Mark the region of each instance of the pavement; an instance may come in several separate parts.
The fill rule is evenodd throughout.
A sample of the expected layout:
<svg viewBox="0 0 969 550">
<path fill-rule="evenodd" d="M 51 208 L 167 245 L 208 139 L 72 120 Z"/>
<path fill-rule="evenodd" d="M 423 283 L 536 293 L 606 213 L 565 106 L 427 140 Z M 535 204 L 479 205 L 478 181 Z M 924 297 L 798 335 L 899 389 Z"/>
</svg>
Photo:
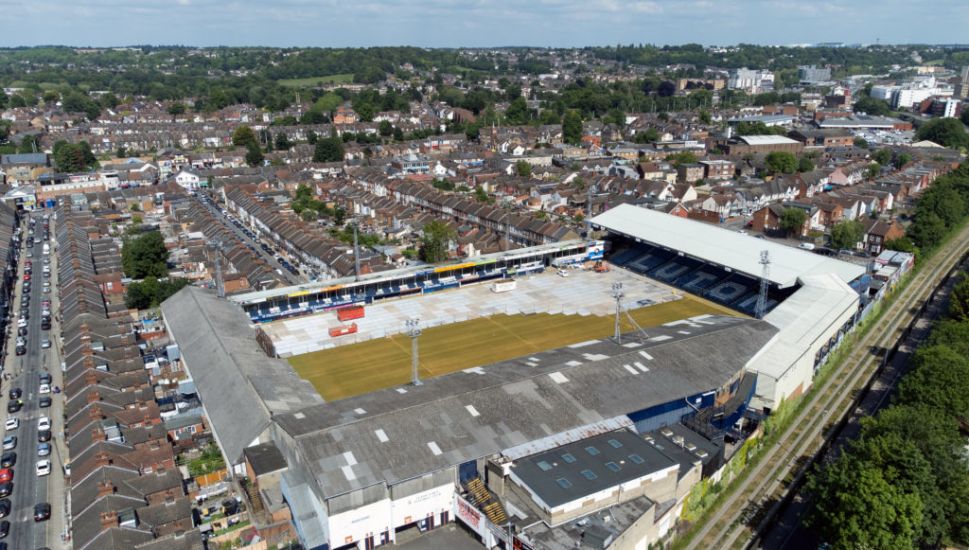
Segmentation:
<svg viewBox="0 0 969 550">
<path fill-rule="evenodd" d="M 397 533 L 397 548 L 408 550 L 438 550 L 442 549 L 455 550 L 481 550 L 482 546 L 481 542 L 468 532 L 453 522 L 443 526 L 420 534 L 416 527 L 402 533 Z"/>
<path fill-rule="evenodd" d="M 227 228 L 234 233 L 239 240 L 243 243 L 247 243 L 253 246 L 256 254 L 261 257 L 286 280 L 287 284 L 294 285 L 306 282 L 306 277 L 301 277 L 293 274 L 286 269 L 282 267 L 280 263 L 276 261 L 275 256 L 267 252 L 261 248 L 261 242 L 250 238 L 239 228 L 232 224 L 221 211 L 221 209 L 204 200 L 200 193 L 195 198 L 200 204 L 211 212 L 213 216 L 223 224 Z"/>
<path fill-rule="evenodd" d="M 39 375 L 45 371 L 52 373 L 52 386 L 64 387 L 58 348 L 56 320 L 50 331 L 41 330 L 41 302 L 45 299 L 52 299 L 52 311 L 56 313 L 57 308 L 52 297 L 56 294 L 57 274 L 55 252 L 51 249 L 51 293 L 42 293 L 42 267 L 43 225 L 42 214 L 38 213 L 34 247 L 29 249 L 22 245 L 14 303 L 11 311 L 12 321 L 6 349 L 4 377 L 0 399 L 0 413 L 6 418 L 19 418 L 20 428 L 7 433 L 17 436 L 17 461 L 14 467 L 13 491 L 11 495 L 10 533 L 4 540 L 9 548 L 31 550 L 42 547 L 69 548 L 66 538 L 66 494 L 62 459 L 67 456 L 63 440 L 63 393 L 49 395 L 54 403 L 49 409 L 39 408 Z M 17 335 L 16 321 L 19 317 L 23 290 L 24 265 L 27 259 L 34 261 L 30 299 L 27 341 L 27 354 L 15 356 L 15 343 Z M 51 475 L 40 477 L 35 475 L 37 456 L 38 435 L 37 422 L 41 416 L 50 416 L 52 423 L 52 454 L 48 457 L 52 462 Z M 6 410 L 10 388 L 18 387 L 23 390 L 23 407 L 18 413 L 8 414 Z M 42 522 L 33 522 L 33 505 L 42 502 L 50 503 L 52 508 L 51 520 Z M 52 348 L 42 350 L 40 341 L 48 337 L 52 342 Z M 51 244 L 53 249 L 54 223 L 51 219 Z M 23 227 L 25 234 L 27 225 L 25 218 Z"/>
<path fill-rule="evenodd" d="M 285 357 L 381 338 L 404 332 L 407 319 L 418 318 L 423 328 L 443 325 L 500 314 L 526 314 L 539 313 L 608 316 L 616 311 L 611 285 L 622 282 L 624 294 L 623 308 L 632 309 L 679 299 L 669 288 L 628 270 L 613 269 L 605 274 L 579 269 L 568 269 L 568 277 L 561 277 L 552 270 L 536 275 L 518 278 L 516 289 L 501 293 L 492 293 L 490 284 L 475 284 L 457 289 L 382 301 L 366 306 L 365 318 L 353 320 L 358 326 L 358 333 L 335 337 L 329 336 L 329 328 L 343 325 L 332 311 L 259 325 L 272 340 L 279 355 Z"/>
</svg>

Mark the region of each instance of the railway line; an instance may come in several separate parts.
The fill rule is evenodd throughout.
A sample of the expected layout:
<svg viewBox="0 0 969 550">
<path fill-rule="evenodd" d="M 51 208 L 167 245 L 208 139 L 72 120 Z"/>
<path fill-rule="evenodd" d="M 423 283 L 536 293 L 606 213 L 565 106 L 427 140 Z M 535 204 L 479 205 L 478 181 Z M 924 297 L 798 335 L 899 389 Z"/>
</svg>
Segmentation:
<svg viewBox="0 0 969 550">
<path fill-rule="evenodd" d="M 858 394 L 871 383 L 889 356 L 889 352 L 903 336 L 925 302 L 969 249 L 969 226 L 965 226 L 952 240 L 947 247 L 939 251 L 916 272 L 902 294 L 893 301 L 859 341 L 839 367 L 820 380 L 779 437 L 780 443 L 771 449 L 742 477 L 734 491 L 724 499 L 684 548 L 692 549 L 746 547 L 780 502 L 793 482 L 803 476 L 815 455 L 824 448 L 835 426 L 855 408 Z"/>
</svg>

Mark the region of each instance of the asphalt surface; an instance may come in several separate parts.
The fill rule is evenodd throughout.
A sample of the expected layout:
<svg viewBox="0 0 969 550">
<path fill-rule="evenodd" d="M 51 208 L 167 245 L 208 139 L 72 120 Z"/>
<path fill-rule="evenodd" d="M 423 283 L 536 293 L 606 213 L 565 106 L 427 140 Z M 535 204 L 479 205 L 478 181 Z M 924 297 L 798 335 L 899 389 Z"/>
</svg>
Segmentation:
<svg viewBox="0 0 969 550">
<path fill-rule="evenodd" d="M 43 278 L 43 214 L 35 214 L 37 221 L 34 247 L 26 248 L 26 237 L 22 239 L 22 251 L 19 262 L 14 308 L 12 312 L 11 332 L 9 336 L 0 403 L 4 419 L 17 418 L 20 422 L 19 428 L 4 433 L 18 437 L 16 449 L 17 459 L 14 468 L 13 491 L 9 498 L 12 504 L 10 516 L 6 518 L 11 524 L 9 535 L 4 540 L 11 549 L 32 550 L 53 545 L 60 546 L 60 533 L 50 533 L 52 526 L 50 521 L 34 522 L 33 509 L 36 504 L 44 502 L 52 504 L 52 517 L 63 517 L 63 472 L 59 457 L 63 454 L 55 450 L 46 458 L 52 461 L 51 475 L 40 477 L 36 475 L 38 436 L 38 420 L 45 415 L 51 418 L 54 440 L 62 437 L 63 423 L 62 414 L 54 414 L 54 408 L 39 408 L 40 373 L 47 371 L 54 376 L 52 387 L 62 385 L 62 378 L 58 369 L 50 369 L 54 348 L 42 349 L 41 341 L 46 338 L 53 340 L 53 332 L 41 330 L 42 300 L 51 299 L 51 293 L 42 292 L 43 280 L 50 280 L 53 289 L 56 282 L 56 269 L 52 265 L 50 279 Z M 15 356 L 15 343 L 17 335 L 17 320 L 20 316 L 20 305 L 23 298 L 24 268 L 28 259 L 33 261 L 31 284 L 26 355 Z M 6 409 L 10 388 L 22 388 L 23 407 L 18 413 L 7 414 Z M 58 485 L 60 497 L 52 499 L 52 485 Z M 63 394 L 49 393 L 53 401 L 62 401 Z M 22 226 L 26 236 L 28 224 L 26 218 Z M 51 258 L 54 253 L 51 240 Z M 52 448 L 58 448 L 51 439 Z M 50 231 L 53 239 L 53 223 Z M 62 411 L 62 402 L 57 409 Z"/>
<path fill-rule="evenodd" d="M 203 198 L 202 191 L 195 198 L 197 201 L 210 211 L 215 218 L 236 235 L 236 236 L 242 243 L 251 245 L 255 250 L 255 254 L 259 255 L 283 277 L 288 284 L 294 285 L 306 282 L 305 278 L 293 274 L 282 266 L 275 258 L 273 254 L 268 253 L 262 249 L 260 241 L 249 238 L 243 231 L 228 220 L 219 207 L 213 205 L 208 201 Z"/>
<path fill-rule="evenodd" d="M 958 281 L 958 277 L 950 277 L 932 296 L 898 345 L 897 351 L 893 354 L 856 408 L 851 413 L 845 424 L 819 461 L 825 464 L 831 463 L 840 455 L 845 445 L 859 436 L 862 418 L 873 416 L 891 403 L 891 398 L 900 379 L 911 370 L 911 356 L 920 344 L 928 337 L 933 323 L 946 311 L 949 293 Z M 819 540 L 816 531 L 805 526 L 802 521 L 813 504 L 799 487 L 774 524 L 768 529 L 755 547 L 773 550 L 816 550 L 823 541 Z M 962 262 L 961 269 L 969 268 L 969 262 Z"/>
</svg>

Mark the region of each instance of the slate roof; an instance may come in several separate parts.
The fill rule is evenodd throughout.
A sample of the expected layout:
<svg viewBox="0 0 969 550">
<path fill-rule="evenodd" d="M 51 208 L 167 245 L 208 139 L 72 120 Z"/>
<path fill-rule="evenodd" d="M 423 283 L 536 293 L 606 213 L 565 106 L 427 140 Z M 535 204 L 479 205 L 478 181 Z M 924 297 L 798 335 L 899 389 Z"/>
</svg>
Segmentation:
<svg viewBox="0 0 969 550">
<path fill-rule="evenodd" d="M 268 358 L 258 345 L 248 317 L 240 307 L 205 290 L 190 286 L 183 289 L 162 304 L 161 309 L 171 336 L 178 343 L 183 360 L 197 387 L 211 426 L 228 458 L 234 465 L 241 461 L 243 449 L 260 436 L 269 425 L 272 415 L 284 413 L 322 402 L 321 398 L 309 382 L 297 376 L 288 363 L 282 360 Z"/>
<path fill-rule="evenodd" d="M 651 407 L 721 387 L 735 377 L 777 331 L 764 321 L 709 316 L 649 329 L 649 341 L 618 346 L 611 340 L 596 340 L 427 380 L 422 386 L 393 388 L 274 416 L 281 429 L 297 441 L 295 451 L 327 498 L 381 483 L 392 484 L 578 428 L 613 423 L 616 418 Z"/>
</svg>

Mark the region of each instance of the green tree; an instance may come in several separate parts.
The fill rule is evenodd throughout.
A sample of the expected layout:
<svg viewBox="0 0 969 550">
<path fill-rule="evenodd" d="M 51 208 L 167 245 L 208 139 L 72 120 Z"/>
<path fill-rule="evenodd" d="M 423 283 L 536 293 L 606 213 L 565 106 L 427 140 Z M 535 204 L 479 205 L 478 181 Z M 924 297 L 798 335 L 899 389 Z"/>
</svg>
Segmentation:
<svg viewBox="0 0 969 550">
<path fill-rule="evenodd" d="M 969 126 L 969 109 L 965 108 L 964 107 L 960 116 L 960 119 L 964 125 Z"/>
<path fill-rule="evenodd" d="M 313 159 L 314 162 L 342 162 L 345 157 L 344 147 L 340 138 L 330 137 L 332 138 L 320 139 L 316 142 Z"/>
<path fill-rule="evenodd" d="M 843 249 L 854 250 L 864 234 L 864 229 L 861 223 L 856 220 L 845 220 L 834 225 L 831 230 L 830 241 L 832 247 L 836 249 Z"/>
<path fill-rule="evenodd" d="M 963 274 L 961 279 L 955 286 L 950 296 L 949 309 L 948 313 L 950 317 L 958 321 L 969 321 L 969 276 Z"/>
<path fill-rule="evenodd" d="M 318 136 L 314 131 L 310 130 L 307 133 L 307 143 L 313 145 L 315 145 L 318 141 Z"/>
<path fill-rule="evenodd" d="M 97 165 L 97 160 L 86 141 L 75 144 L 69 143 L 62 140 L 55 143 L 52 149 L 55 167 L 58 171 L 68 173 L 84 171 Z"/>
<path fill-rule="evenodd" d="M 797 171 L 801 173 L 812 172 L 815 168 L 814 162 L 810 157 L 806 156 L 801 156 L 798 161 Z"/>
<path fill-rule="evenodd" d="M 790 174 L 795 172 L 798 166 L 798 162 L 796 157 L 793 153 L 777 151 L 775 151 L 768 154 L 765 159 L 765 167 L 770 174 L 777 174 L 779 173 Z"/>
<path fill-rule="evenodd" d="M 904 252 L 914 254 L 918 251 L 914 243 L 907 235 L 899 238 L 885 241 L 884 248 L 900 252 Z"/>
<path fill-rule="evenodd" d="M 292 143 L 285 132 L 281 131 L 275 135 L 274 141 L 275 149 L 283 151 L 288 150 L 292 147 Z"/>
<path fill-rule="evenodd" d="M 528 123 L 530 116 L 530 114 L 525 97 L 517 96 L 510 104 L 505 113 L 505 120 L 508 125 L 523 125 Z"/>
<path fill-rule="evenodd" d="M 915 221 L 909 228 L 908 235 L 916 245 L 921 249 L 931 249 L 940 242 L 944 238 L 947 231 L 945 222 L 936 214 L 932 212 L 918 214 Z"/>
<path fill-rule="evenodd" d="M 379 124 L 378 128 L 379 134 L 383 137 L 390 137 L 393 133 L 393 126 L 390 122 L 386 120 L 382 120 Z"/>
<path fill-rule="evenodd" d="M 910 155 L 906 153 L 899 153 L 894 157 L 893 161 L 893 165 L 896 170 L 900 170 L 912 160 Z"/>
<path fill-rule="evenodd" d="M 856 137 L 853 141 L 853 145 L 856 147 L 867 149 L 869 147 L 869 143 L 865 139 L 860 137 Z"/>
<path fill-rule="evenodd" d="M 922 522 L 923 503 L 917 494 L 906 493 L 887 482 L 882 472 L 851 455 L 841 457 L 823 469 L 820 475 L 810 478 L 808 486 L 819 504 L 814 509 L 809 521 L 822 534 L 823 538 L 837 548 L 911 548 L 915 546 L 917 531 Z"/>
<path fill-rule="evenodd" d="M 582 117 L 576 110 L 570 110 L 565 113 L 562 125 L 563 137 L 563 141 L 569 144 L 576 145 L 580 144 L 583 133 Z"/>
<path fill-rule="evenodd" d="M 125 301 L 127 308 L 144 309 L 152 307 L 157 307 L 168 298 L 192 282 L 188 279 L 180 278 L 171 278 L 160 280 L 155 277 L 147 277 L 142 281 L 129 283 L 126 288 Z"/>
<path fill-rule="evenodd" d="M 868 179 L 874 179 L 880 176 L 881 172 L 882 165 L 877 162 L 873 162 L 868 165 L 865 171 L 865 177 Z"/>
<path fill-rule="evenodd" d="M 344 98 L 334 92 L 328 92 L 320 97 L 315 103 L 313 109 L 321 113 L 331 113 L 344 103 Z"/>
<path fill-rule="evenodd" d="M 258 147 L 258 141 L 254 132 L 249 126 L 243 125 L 239 125 L 234 131 L 232 135 L 232 144 L 238 147 L 249 147 L 253 145 Z"/>
<path fill-rule="evenodd" d="M 801 235 L 804 225 L 807 220 L 807 213 L 803 210 L 799 208 L 785 208 L 781 216 L 779 223 L 780 227 L 789 235 Z"/>
<path fill-rule="evenodd" d="M 788 132 L 785 128 L 777 126 L 768 126 L 764 123 L 759 121 L 740 121 L 735 128 L 736 135 L 741 136 L 764 135 L 784 135 Z"/>
<path fill-rule="evenodd" d="M 695 164 L 698 160 L 697 156 L 693 153 L 689 151 L 682 151 L 668 156 L 667 155 L 666 160 L 672 163 L 677 168 L 684 165 Z"/>
<path fill-rule="evenodd" d="M 863 97 L 854 103 L 854 112 L 863 112 L 870 115 L 881 116 L 885 116 L 891 114 L 891 107 L 886 101 L 872 98 L 870 97 Z"/>
<path fill-rule="evenodd" d="M 634 137 L 634 141 L 637 143 L 654 143 L 660 140 L 660 136 L 659 131 L 651 127 L 641 132 L 637 132 Z"/>
<path fill-rule="evenodd" d="M 167 262 L 169 253 L 166 247 L 161 233 L 157 231 L 151 231 L 135 237 L 126 238 L 122 247 L 122 267 L 125 274 L 132 279 L 140 279 L 151 276 L 160 277 L 166 276 L 168 271 Z"/>
<path fill-rule="evenodd" d="M 424 262 L 431 263 L 438 263 L 448 259 L 448 248 L 449 242 L 456 237 L 455 231 L 442 221 L 434 220 L 424 226 L 420 250 L 420 257 Z"/>
<path fill-rule="evenodd" d="M 890 164 L 893 157 L 893 154 L 891 150 L 887 148 L 882 148 L 877 151 L 872 155 L 872 159 L 876 162 L 881 165 L 886 165 Z"/>
<path fill-rule="evenodd" d="M 245 156 L 246 163 L 250 166 L 253 167 L 262 165 L 264 160 L 264 156 L 259 146 L 255 144 L 249 144 L 247 148 L 247 152 Z"/>
<path fill-rule="evenodd" d="M 712 121 L 712 118 L 710 112 L 706 110 L 701 110 L 699 114 L 699 119 L 701 123 L 709 125 Z"/>
<path fill-rule="evenodd" d="M 532 176 L 532 167 L 530 163 L 524 160 L 518 160 L 515 165 L 515 169 L 518 176 L 527 178 Z"/>
<path fill-rule="evenodd" d="M 967 134 L 965 126 L 957 120 L 952 118 L 943 118 L 939 119 L 934 119 L 922 125 L 916 133 L 917 140 L 928 140 L 946 147 L 957 149 L 969 147 L 969 134 Z"/>
<path fill-rule="evenodd" d="M 393 136 L 395 141 L 404 141 L 405 137 L 403 131 L 400 127 L 394 127 L 393 132 Z"/>
<path fill-rule="evenodd" d="M 184 114 L 186 111 L 186 107 L 184 103 L 178 102 L 174 102 L 169 105 L 167 109 L 168 114 L 175 116 Z"/>
</svg>

